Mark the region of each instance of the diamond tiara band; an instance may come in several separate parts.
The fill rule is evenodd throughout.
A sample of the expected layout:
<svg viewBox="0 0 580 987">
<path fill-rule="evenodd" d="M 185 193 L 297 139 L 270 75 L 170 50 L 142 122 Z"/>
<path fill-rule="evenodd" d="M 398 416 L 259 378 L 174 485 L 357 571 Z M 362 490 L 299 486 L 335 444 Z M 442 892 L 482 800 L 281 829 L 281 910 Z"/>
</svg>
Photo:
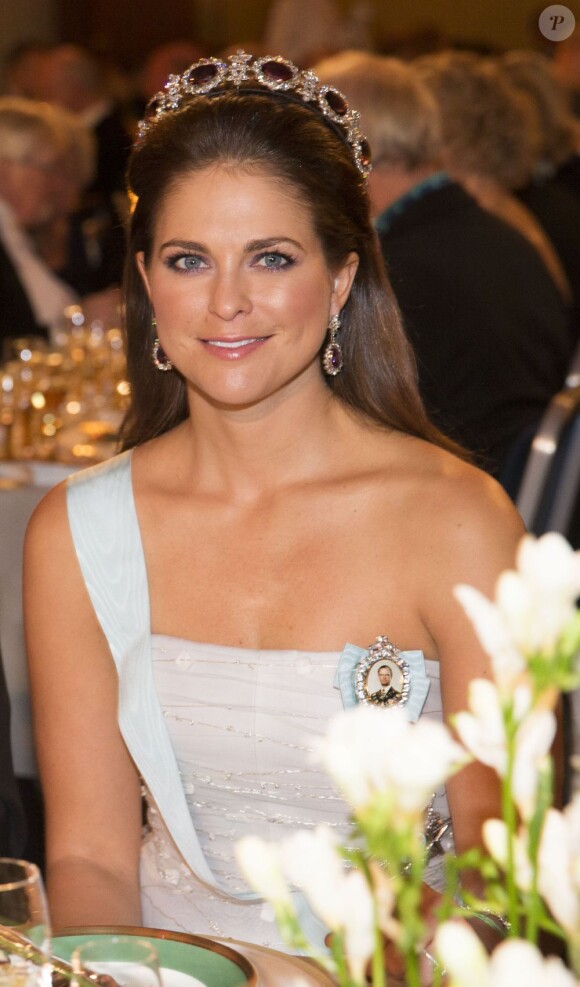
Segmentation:
<svg viewBox="0 0 580 987">
<path fill-rule="evenodd" d="M 256 59 L 241 50 L 226 61 L 216 58 L 202 59 L 188 68 L 182 75 L 170 75 L 164 90 L 154 95 L 147 105 L 144 118 L 138 125 L 138 143 L 159 118 L 177 110 L 188 97 L 211 94 L 220 87 L 239 86 L 243 83 L 253 82 L 267 90 L 300 100 L 329 121 L 351 147 L 356 167 L 366 179 L 371 169 L 371 153 L 369 143 L 359 127 L 360 114 L 350 108 L 344 95 L 333 87 L 323 84 L 311 70 L 299 70 L 292 62 L 279 56 L 267 56 Z"/>
</svg>

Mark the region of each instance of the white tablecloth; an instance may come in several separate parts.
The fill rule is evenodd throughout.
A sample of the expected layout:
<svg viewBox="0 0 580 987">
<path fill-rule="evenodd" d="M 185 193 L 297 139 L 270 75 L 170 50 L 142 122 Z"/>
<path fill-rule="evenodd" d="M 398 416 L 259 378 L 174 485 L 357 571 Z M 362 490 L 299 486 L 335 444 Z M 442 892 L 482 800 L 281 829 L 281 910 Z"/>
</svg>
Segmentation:
<svg viewBox="0 0 580 987">
<path fill-rule="evenodd" d="M 48 489 L 74 471 L 75 467 L 51 463 L 38 463 L 24 464 L 0 462 L 0 651 L 4 666 L 11 707 L 11 726 L 12 750 L 16 774 L 20 777 L 36 777 L 36 762 L 34 754 L 22 614 L 22 553 L 24 534 L 29 519 L 36 505 Z"/>
</svg>

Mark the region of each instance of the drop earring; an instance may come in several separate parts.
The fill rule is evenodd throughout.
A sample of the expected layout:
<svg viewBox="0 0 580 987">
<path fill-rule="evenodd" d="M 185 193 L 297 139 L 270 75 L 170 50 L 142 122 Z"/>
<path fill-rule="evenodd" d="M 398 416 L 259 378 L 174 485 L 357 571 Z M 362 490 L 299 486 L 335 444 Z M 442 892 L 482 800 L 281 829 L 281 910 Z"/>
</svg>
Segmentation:
<svg viewBox="0 0 580 987">
<path fill-rule="evenodd" d="M 337 338 L 341 323 L 339 314 L 331 317 L 328 328 L 329 335 L 329 339 L 323 353 L 322 364 L 325 373 L 329 376 L 335 376 L 339 374 L 344 366 L 342 350 Z"/>
<path fill-rule="evenodd" d="M 164 351 L 157 336 L 155 336 L 152 348 L 152 361 L 157 370 L 165 372 L 173 370 L 173 365 L 171 361 L 167 356 Z M 152 328 L 155 333 L 157 325 L 155 317 L 152 317 Z"/>
</svg>

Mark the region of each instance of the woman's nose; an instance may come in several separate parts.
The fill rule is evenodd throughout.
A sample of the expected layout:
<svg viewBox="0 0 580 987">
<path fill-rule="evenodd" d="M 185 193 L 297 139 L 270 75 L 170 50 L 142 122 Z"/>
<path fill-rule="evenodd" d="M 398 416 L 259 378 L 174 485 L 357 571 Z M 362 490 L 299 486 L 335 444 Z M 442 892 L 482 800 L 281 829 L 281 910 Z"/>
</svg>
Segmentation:
<svg viewBox="0 0 580 987">
<path fill-rule="evenodd" d="M 240 313 L 247 314 L 253 306 L 243 278 L 237 273 L 222 273 L 216 272 L 212 285 L 209 303 L 210 312 L 227 321 L 231 321 Z"/>
</svg>

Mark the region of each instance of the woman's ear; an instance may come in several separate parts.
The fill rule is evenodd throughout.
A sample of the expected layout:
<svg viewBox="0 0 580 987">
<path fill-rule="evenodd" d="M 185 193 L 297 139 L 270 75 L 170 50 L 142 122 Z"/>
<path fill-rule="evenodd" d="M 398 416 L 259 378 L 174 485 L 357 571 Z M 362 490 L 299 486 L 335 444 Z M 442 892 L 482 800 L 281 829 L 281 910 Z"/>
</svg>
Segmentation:
<svg viewBox="0 0 580 987">
<path fill-rule="evenodd" d="M 351 252 L 333 277 L 332 306 L 331 314 L 338 315 L 347 302 L 358 267 L 359 261 L 359 255 L 355 252 Z"/>
</svg>

